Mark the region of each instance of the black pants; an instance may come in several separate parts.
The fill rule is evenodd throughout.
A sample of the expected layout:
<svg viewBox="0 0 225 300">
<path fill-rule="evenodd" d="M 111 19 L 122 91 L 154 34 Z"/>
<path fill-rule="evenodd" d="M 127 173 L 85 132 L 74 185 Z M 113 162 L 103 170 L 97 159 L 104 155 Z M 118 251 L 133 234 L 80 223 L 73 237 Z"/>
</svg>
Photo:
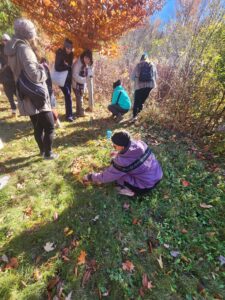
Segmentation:
<svg viewBox="0 0 225 300">
<path fill-rule="evenodd" d="M 6 82 L 8 83 L 3 83 L 3 86 L 5 94 L 9 101 L 11 109 L 14 110 L 16 110 L 16 105 L 14 101 L 14 96 L 16 96 L 16 90 L 15 83 L 13 82 Z"/>
<path fill-rule="evenodd" d="M 134 100 L 133 113 L 133 117 L 136 117 L 139 112 L 143 109 L 143 105 L 148 97 L 150 92 L 153 89 L 146 87 L 148 88 L 144 88 L 136 90 L 134 96 Z"/>
<path fill-rule="evenodd" d="M 124 185 L 130 189 L 132 191 L 138 196 L 144 195 L 145 194 L 149 192 L 157 186 L 161 180 L 159 180 L 153 187 L 149 188 L 141 189 L 137 187 L 133 186 L 130 184 L 126 182 L 124 182 Z"/>
<path fill-rule="evenodd" d="M 45 153 L 45 156 L 50 156 L 52 149 L 53 138 L 54 128 L 54 120 L 53 115 L 51 111 L 47 112 L 42 112 L 36 115 L 30 116 L 30 118 L 33 124 L 34 130 L 34 136 L 39 148 L 41 153 Z"/>
<path fill-rule="evenodd" d="M 108 110 L 114 115 L 117 116 L 119 114 L 123 115 L 129 111 L 122 108 L 117 104 L 112 104 L 108 106 Z"/>
</svg>

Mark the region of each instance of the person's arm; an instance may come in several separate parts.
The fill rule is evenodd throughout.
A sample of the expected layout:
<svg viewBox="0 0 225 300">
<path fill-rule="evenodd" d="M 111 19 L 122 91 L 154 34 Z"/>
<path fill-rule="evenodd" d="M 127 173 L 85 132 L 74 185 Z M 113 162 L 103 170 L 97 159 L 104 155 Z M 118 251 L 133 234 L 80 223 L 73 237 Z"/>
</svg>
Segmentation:
<svg viewBox="0 0 225 300">
<path fill-rule="evenodd" d="M 75 81 L 80 84 L 85 84 L 86 82 L 86 77 L 83 77 L 79 75 L 81 70 L 81 63 L 79 60 L 73 65 L 72 72 L 72 76 Z"/>
<path fill-rule="evenodd" d="M 133 71 L 131 75 L 131 78 L 134 82 L 137 77 L 137 69 L 138 65 L 137 64 Z"/>
<path fill-rule="evenodd" d="M 19 50 L 19 55 L 21 63 L 22 63 L 23 69 L 28 77 L 34 82 L 37 83 L 46 81 L 47 77 L 46 73 L 43 66 L 42 65 L 38 63 L 36 56 L 34 52 L 31 48 L 32 47 L 21 47 Z"/>
<path fill-rule="evenodd" d="M 85 181 L 88 182 L 103 183 L 107 183 L 112 182 L 117 180 L 123 176 L 125 175 L 125 173 L 120 171 L 116 169 L 112 166 L 110 166 L 102 172 L 100 173 L 95 173 L 89 174 L 84 177 L 84 183 Z"/>
<path fill-rule="evenodd" d="M 69 64 L 65 62 L 62 50 L 58 50 L 56 53 L 55 64 L 55 70 L 59 72 L 66 71 L 71 69 L 71 66 L 67 65 Z"/>
</svg>

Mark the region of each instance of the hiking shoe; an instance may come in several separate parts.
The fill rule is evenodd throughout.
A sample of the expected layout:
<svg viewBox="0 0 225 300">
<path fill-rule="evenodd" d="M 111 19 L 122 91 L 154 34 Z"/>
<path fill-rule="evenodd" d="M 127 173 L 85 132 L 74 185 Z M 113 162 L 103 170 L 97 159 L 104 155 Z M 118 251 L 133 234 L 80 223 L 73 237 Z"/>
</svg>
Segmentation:
<svg viewBox="0 0 225 300">
<path fill-rule="evenodd" d="M 122 121 L 123 117 L 121 114 L 118 114 L 115 120 L 118 124 L 120 121 Z"/>
<path fill-rule="evenodd" d="M 48 156 L 44 155 L 44 159 L 47 160 L 51 160 L 56 159 L 60 156 L 59 155 L 55 153 L 52 153 Z"/>
</svg>

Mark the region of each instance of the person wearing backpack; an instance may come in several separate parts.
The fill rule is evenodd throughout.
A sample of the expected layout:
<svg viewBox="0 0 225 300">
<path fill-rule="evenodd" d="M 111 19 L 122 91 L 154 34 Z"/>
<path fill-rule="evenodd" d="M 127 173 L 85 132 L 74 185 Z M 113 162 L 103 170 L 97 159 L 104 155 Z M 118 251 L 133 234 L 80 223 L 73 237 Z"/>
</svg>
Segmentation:
<svg viewBox="0 0 225 300">
<path fill-rule="evenodd" d="M 125 114 L 130 110 L 131 106 L 131 102 L 129 97 L 126 91 L 123 87 L 120 80 L 117 80 L 117 81 L 113 83 L 113 91 L 111 104 L 108 106 L 108 110 L 112 113 L 112 118 L 116 117 L 116 121 L 119 122 L 122 120 L 124 114 Z"/>
<path fill-rule="evenodd" d="M 135 84 L 134 102 L 133 109 L 133 116 L 132 120 L 135 121 L 137 118 L 138 113 L 143 109 L 143 105 L 148 97 L 151 90 L 156 87 L 156 83 L 157 73 L 155 65 L 153 63 L 149 62 L 148 57 L 146 53 L 144 53 L 141 57 L 140 61 L 136 66 L 131 76 L 132 80 L 134 80 Z"/>
<path fill-rule="evenodd" d="M 51 109 L 49 94 L 46 83 L 47 76 L 43 66 L 38 63 L 34 50 L 35 42 L 37 36 L 34 24 L 30 20 L 23 18 L 15 19 L 14 26 L 15 36 L 5 45 L 5 53 L 8 57 L 8 63 L 13 73 L 17 88 L 18 102 L 18 108 L 21 115 L 30 116 L 30 118 L 34 128 L 34 136 L 40 151 L 40 155 L 47 159 L 54 159 L 58 157 L 58 155 L 52 152 L 52 148 L 54 129 L 54 121 Z M 30 85 L 38 87 L 34 91 L 30 88 L 31 92 L 35 92 L 41 86 L 44 93 L 43 104 L 38 103 L 38 97 L 33 97 L 27 95 L 21 94 L 20 82 L 23 74 L 28 78 Z"/>
</svg>

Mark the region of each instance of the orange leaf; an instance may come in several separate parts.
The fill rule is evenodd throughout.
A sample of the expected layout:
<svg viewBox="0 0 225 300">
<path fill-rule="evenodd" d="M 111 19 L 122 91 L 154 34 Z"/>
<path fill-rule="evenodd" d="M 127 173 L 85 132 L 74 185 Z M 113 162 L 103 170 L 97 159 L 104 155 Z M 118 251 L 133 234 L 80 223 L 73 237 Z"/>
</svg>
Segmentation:
<svg viewBox="0 0 225 300">
<path fill-rule="evenodd" d="M 14 269 L 18 268 L 18 264 L 19 266 L 17 258 L 13 257 L 8 261 L 10 262 L 6 264 L 5 269 Z"/>
<path fill-rule="evenodd" d="M 86 256 L 87 256 L 86 252 L 82 250 L 78 258 L 78 263 L 76 264 L 80 265 L 85 264 L 86 260 Z"/>
<path fill-rule="evenodd" d="M 183 179 L 181 179 L 181 182 L 184 187 L 186 187 L 190 186 L 190 183 L 187 181 Z"/>
<path fill-rule="evenodd" d="M 125 263 L 122 263 L 122 269 L 125 271 L 132 272 L 134 269 L 135 268 L 132 262 L 128 260 L 126 260 Z"/>
</svg>

